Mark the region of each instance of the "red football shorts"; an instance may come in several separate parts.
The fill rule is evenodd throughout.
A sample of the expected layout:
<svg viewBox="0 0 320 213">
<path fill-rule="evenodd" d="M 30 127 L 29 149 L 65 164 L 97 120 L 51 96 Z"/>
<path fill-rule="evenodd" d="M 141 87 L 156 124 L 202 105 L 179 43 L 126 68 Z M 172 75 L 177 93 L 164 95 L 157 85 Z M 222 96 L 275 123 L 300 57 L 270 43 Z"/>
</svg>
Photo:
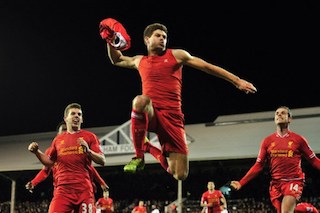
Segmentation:
<svg viewBox="0 0 320 213">
<path fill-rule="evenodd" d="M 80 193 L 70 193 L 62 192 L 56 189 L 54 196 L 50 204 L 49 211 L 47 212 L 52 213 L 72 212 L 74 209 L 74 213 L 80 213 L 84 212 L 91 213 L 95 213 L 96 211 L 94 196 L 92 192 L 88 191 L 84 191 Z"/>
<path fill-rule="evenodd" d="M 185 131 L 184 126 L 184 114 L 179 111 L 170 110 L 166 110 L 154 108 L 154 116 L 149 124 L 148 131 L 156 133 L 162 148 L 162 152 L 167 157 L 169 152 L 172 152 L 184 154 L 188 154 L 188 148 Z"/>
<path fill-rule="evenodd" d="M 291 195 L 291 196 L 295 197 L 297 201 L 299 201 L 301 197 L 303 189 L 304 183 L 304 181 L 302 180 L 296 180 L 286 181 L 276 180 L 278 181 L 272 180 L 270 184 L 269 190 L 270 196 L 271 201 L 273 205 L 277 208 L 277 207 L 279 204 L 279 199 L 282 199 L 283 196 Z"/>
</svg>

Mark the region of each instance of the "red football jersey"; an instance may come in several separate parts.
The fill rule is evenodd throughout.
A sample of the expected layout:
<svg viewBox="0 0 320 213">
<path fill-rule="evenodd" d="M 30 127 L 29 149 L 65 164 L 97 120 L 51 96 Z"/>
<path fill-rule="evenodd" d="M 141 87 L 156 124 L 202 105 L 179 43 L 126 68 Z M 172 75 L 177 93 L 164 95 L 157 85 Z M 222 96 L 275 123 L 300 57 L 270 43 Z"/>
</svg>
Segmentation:
<svg viewBox="0 0 320 213">
<path fill-rule="evenodd" d="M 180 109 L 181 105 L 182 74 L 182 67 L 177 61 L 173 55 L 171 49 L 167 49 L 164 55 L 160 56 L 144 56 L 141 60 L 138 69 L 141 77 L 142 83 L 142 93 L 147 96 L 151 98 L 153 104 L 156 108 L 167 109 Z"/>
<path fill-rule="evenodd" d="M 78 132 L 73 134 L 66 132 L 56 136 L 51 145 L 48 155 L 52 160 L 56 162 L 57 166 L 57 170 L 55 176 L 56 184 L 57 188 L 59 186 L 66 187 L 74 192 L 80 192 L 84 191 L 89 190 L 93 192 L 91 175 L 88 169 L 92 165 L 92 160 L 88 158 L 87 154 L 84 151 L 82 146 L 78 143 L 77 138 L 83 138 L 87 142 L 91 150 L 98 153 L 102 153 L 100 147 L 100 143 L 97 137 L 92 133 L 83 129 Z"/>
</svg>

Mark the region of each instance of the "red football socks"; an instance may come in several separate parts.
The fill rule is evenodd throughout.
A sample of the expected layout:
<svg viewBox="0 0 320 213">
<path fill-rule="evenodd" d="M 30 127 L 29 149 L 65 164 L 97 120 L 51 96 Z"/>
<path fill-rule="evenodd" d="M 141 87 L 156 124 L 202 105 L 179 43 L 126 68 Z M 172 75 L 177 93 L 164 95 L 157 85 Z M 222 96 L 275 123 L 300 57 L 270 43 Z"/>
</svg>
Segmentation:
<svg viewBox="0 0 320 213">
<path fill-rule="evenodd" d="M 131 129 L 133 140 L 134 145 L 136 153 L 136 157 L 139 158 L 144 158 L 144 152 L 142 148 L 142 146 L 144 143 L 147 130 L 148 122 L 148 117 L 146 112 L 143 112 L 141 113 L 134 110 L 132 110 L 131 117 Z"/>
<path fill-rule="evenodd" d="M 158 162 L 159 160 L 159 162 L 164 169 L 170 173 L 168 169 L 168 163 L 166 157 L 162 155 L 162 153 L 160 149 L 155 146 L 154 146 L 149 142 L 145 142 L 143 146 L 143 150 L 145 150 L 145 152 L 149 152 Z"/>
</svg>

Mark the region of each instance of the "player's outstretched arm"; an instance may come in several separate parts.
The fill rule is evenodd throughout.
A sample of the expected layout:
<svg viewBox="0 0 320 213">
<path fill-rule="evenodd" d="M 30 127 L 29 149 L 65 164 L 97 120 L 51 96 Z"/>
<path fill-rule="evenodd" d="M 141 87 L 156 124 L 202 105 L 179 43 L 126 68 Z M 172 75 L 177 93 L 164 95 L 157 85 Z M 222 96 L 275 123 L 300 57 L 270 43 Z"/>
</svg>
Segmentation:
<svg viewBox="0 0 320 213">
<path fill-rule="evenodd" d="M 235 181 L 235 180 L 230 182 L 230 186 L 235 190 L 239 190 L 250 181 L 256 177 L 263 169 L 263 164 L 259 162 L 256 162 L 249 170 L 243 178 L 239 181 Z"/>
<path fill-rule="evenodd" d="M 36 156 L 42 164 L 48 167 L 49 167 L 53 166 L 54 162 L 50 160 L 48 156 L 42 152 L 39 148 L 38 143 L 34 142 L 33 142 L 28 146 L 28 150 L 36 155 Z"/>
<path fill-rule="evenodd" d="M 207 73 L 214 76 L 221 78 L 230 82 L 234 85 L 240 90 L 245 92 L 246 94 L 258 92 L 255 86 L 251 83 L 243 79 L 221 67 L 210 63 L 198 57 L 193 56 L 188 53 L 187 51 L 180 49 L 174 49 L 173 53 L 177 60 L 183 64 L 184 64 Z"/>
</svg>

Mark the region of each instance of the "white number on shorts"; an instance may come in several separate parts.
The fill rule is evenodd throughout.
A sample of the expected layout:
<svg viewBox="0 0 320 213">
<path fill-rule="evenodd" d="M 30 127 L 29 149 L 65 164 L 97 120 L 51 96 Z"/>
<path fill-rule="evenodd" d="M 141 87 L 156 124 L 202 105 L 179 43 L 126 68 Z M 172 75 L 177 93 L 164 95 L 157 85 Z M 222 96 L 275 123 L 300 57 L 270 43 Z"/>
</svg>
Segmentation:
<svg viewBox="0 0 320 213">
<path fill-rule="evenodd" d="M 298 184 L 295 184 L 291 183 L 290 186 L 290 190 L 293 191 L 298 192 L 299 191 L 299 187 Z"/>
<path fill-rule="evenodd" d="M 93 213 L 93 205 L 90 203 L 89 203 L 88 207 L 86 203 L 82 203 L 82 213 Z"/>
</svg>

